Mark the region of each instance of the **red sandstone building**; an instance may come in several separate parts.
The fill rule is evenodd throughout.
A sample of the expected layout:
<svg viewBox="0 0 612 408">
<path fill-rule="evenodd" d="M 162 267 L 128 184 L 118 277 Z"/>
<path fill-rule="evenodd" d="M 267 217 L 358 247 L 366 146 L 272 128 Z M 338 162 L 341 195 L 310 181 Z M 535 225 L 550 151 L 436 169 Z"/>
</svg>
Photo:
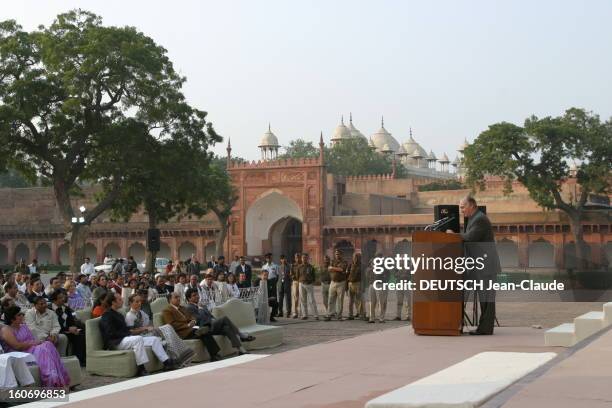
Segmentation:
<svg viewBox="0 0 612 408">
<path fill-rule="evenodd" d="M 257 256 L 270 252 L 291 256 L 295 251 L 307 251 L 317 264 L 336 247 L 348 254 L 360 250 L 367 258 L 377 252 L 389 254 L 409 251 L 412 232 L 423 228 L 433 220 L 433 206 L 437 204 L 456 204 L 469 190 L 455 190 L 420 192 L 417 186 L 437 179 L 457 177 L 461 172 L 458 160 L 453 161 L 456 173 L 449 172 L 446 152 L 437 160 L 432 151 L 428 154 L 412 138 L 400 145 L 383 127 L 368 139 L 373 148 L 384 154 L 394 154 L 408 170 L 409 178 L 398 179 L 393 174 L 357 177 L 340 177 L 327 173 L 321 148 L 319 158 L 286 160 L 277 159 L 279 143 L 269 129 L 260 142 L 262 161 L 239 163 L 231 160 L 231 150 L 228 145 L 228 169 L 239 197 L 231 215 L 226 241 L 223 247 L 223 254 Z M 488 180 L 486 190 L 476 195 L 479 205 L 487 205 L 487 212 L 493 223 L 504 269 L 549 272 L 572 267 L 575 263 L 573 241 L 567 218 L 562 212 L 543 210 L 531 200 L 525 188 L 516 184 L 512 195 L 504 196 L 501 181 Z M 68 252 L 64 229 L 51 189 L 46 188 L 0 189 L 0 265 L 12 264 L 19 259 L 38 259 L 39 263 L 66 264 Z M 103 215 L 92 225 L 85 253 L 99 263 L 106 254 L 118 257 L 134 256 L 137 261 L 144 260 L 146 216 L 136 213 L 129 223 L 115 223 Z M 162 225 L 162 248 L 159 256 L 184 260 L 194 254 L 201 260 L 215 254 L 215 240 L 221 230 L 219 222 L 212 214 L 201 219 L 185 220 Z M 588 258 L 595 265 L 609 265 L 612 258 L 612 233 L 609 210 L 587 212 L 583 225 L 585 241 L 589 244 Z M 347 137 L 364 137 L 353 125 L 351 117 L 350 126 L 338 125 L 331 142 L 336 143 Z M 563 190 L 564 197 L 575 196 L 576 180 L 570 177 Z M 87 199 L 76 204 L 88 206 Z"/>
</svg>

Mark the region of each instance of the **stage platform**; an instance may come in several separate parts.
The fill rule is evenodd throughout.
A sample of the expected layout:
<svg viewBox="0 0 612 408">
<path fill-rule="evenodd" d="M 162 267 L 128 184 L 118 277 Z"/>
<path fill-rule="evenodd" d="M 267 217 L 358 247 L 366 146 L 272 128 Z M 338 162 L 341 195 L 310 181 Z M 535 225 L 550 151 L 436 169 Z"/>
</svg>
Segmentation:
<svg viewBox="0 0 612 408">
<path fill-rule="evenodd" d="M 129 404 L 152 407 L 255 407 L 278 408 L 294 407 L 363 408 L 366 402 L 373 398 L 443 369 L 483 351 L 548 352 L 564 353 L 565 348 L 544 347 L 543 331 L 530 328 L 497 328 L 495 336 L 472 336 L 446 337 L 414 335 L 410 326 L 380 331 L 344 340 L 310 346 L 253 360 L 236 361 L 236 365 L 222 367 L 178 377 L 180 370 L 154 375 L 130 381 L 141 381 L 137 387 L 121 391 L 121 383 L 115 384 L 112 392 L 102 395 L 94 389 L 78 393 L 80 401 L 67 403 L 64 407 L 104 408 Z M 157 378 L 155 383 L 145 384 Z M 91 398 L 86 398 L 88 393 L 92 393 Z"/>
</svg>

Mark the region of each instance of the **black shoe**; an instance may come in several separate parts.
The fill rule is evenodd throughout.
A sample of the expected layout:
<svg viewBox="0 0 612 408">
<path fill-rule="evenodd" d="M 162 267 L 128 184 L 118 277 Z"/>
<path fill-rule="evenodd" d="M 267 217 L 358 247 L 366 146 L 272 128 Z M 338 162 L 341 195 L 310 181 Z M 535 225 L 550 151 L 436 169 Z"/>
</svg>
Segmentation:
<svg viewBox="0 0 612 408">
<path fill-rule="evenodd" d="M 163 362 L 163 371 L 169 371 L 173 370 L 177 368 L 177 364 L 173 360 L 169 358 Z"/>
<path fill-rule="evenodd" d="M 140 365 L 138 366 L 137 367 L 137 371 L 136 376 L 139 377 L 145 376 L 149 375 L 149 374 L 144 365 Z"/>
<path fill-rule="evenodd" d="M 277 321 L 274 317 L 270 317 L 270 322 L 277 322 Z"/>
<path fill-rule="evenodd" d="M 255 336 L 249 335 L 243 338 L 241 338 L 241 341 L 244 342 L 250 342 L 255 340 L 257 338 L 253 337 Z"/>
<path fill-rule="evenodd" d="M 222 357 L 218 354 L 215 355 L 210 358 L 211 363 L 212 362 L 214 362 L 222 360 Z"/>
</svg>

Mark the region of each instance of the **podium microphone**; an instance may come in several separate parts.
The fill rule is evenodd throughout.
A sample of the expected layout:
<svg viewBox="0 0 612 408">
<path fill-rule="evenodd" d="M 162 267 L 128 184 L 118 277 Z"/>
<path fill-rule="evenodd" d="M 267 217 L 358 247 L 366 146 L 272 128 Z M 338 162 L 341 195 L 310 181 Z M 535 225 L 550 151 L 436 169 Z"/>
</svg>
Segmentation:
<svg viewBox="0 0 612 408">
<path fill-rule="evenodd" d="M 450 216 L 441 219 L 425 227 L 424 231 L 437 231 L 439 226 L 451 221 L 455 218 L 451 216 Z"/>
</svg>

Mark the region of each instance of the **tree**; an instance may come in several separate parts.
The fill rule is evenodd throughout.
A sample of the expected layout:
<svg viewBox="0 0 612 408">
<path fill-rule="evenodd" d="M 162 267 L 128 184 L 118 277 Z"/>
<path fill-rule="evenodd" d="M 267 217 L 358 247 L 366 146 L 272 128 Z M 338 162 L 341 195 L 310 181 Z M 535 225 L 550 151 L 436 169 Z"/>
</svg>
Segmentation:
<svg viewBox="0 0 612 408">
<path fill-rule="evenodd" d="M 505 194 L 512 192 L 512 182 L 517 180 L 527 188 L 532 199 L 545 209 L 557 209 L 567 214 L 576 245 L 576 256 L 579 261 L 579 271 L 584 269 L 585 253 L 582 224 L 589 194 L 609 194 L 611 190 L 612 168 L 612 121 L 602 122 L 596 114 L 575 108 L 567 109 L 563 116 L 539 118 L 533 116 L 525 120 L 524 127 L 505 122 L 490 125 L 465 151 L 466 183 L 471 186 L 483 190 L 486 186 L 485 175 L 501 176 L 505 182 Z M 577 171 L 576 176 L 579 189 L 576 197 L 564 193 L 563 187 L 570 175 L 570 165 L 573 161 L 577 163 Z"/>
<path fill-rule="evenodd" d="M 293 158 L 317 158 L 319 155 L 319 148 L 314 146 L 313 142 L 308 142 L 300 138 L 290 141 L 289 146 L 284 148 L 286 152 L 278 157 L 284 159 Z"/>
<path fill-rule="evenodd" d="M 70 251 L 71 269 L 74 273 L 82 256 L 89 225 L 115 202 L 126 186 L 132 171 L 140 171 L 133 157 L 135 152 L 146 151 L 151 138 L 162 139 L 170 135 L 199 130 L 205 135 L 200 142 L 203 146 L 220 139 L 206 120 L 206 113 L 190 108 L 180 90 L 185 79 L 176 73 L 164 49 L 133 27 L 104 27 L 100 17 L 86 11 L 76 10 L 58 16 L 48 29 L 42 26 L 36 31 L 26 32 L 13 20 L 0 22 L 0 168 L 11 167 L 30 178 L 38 177 L 52 186 L 66 230 L 70 232 Z M 73 198 L 81 193 L 83 183 L 100 184 L 104 186 L 95 206 L 84 213 L 84 224 L 72 224 L 75 213 Z"/>
<path fill-rule="evenodd" d="M 142 208 L 148 217 L 149 228 L 154 229 L 161 223 L 170 221 L 174 216 L 180 219 L 187 216 L 201 216 L 209 211 L 211 195 L 210 190 L 214 187 L 207 176 L 209 169 L 210 155 L 204 147 L 198 145 L 198 137 L 182 139 L 173 134 L 171 138 L 160 140 L 151 137 L 146 149 L 134 156 L 139 169 L 131 172 L 125 186 L 111 208 L 112 217 L 128 221 L 132 214 Z M 156 252 L 147 248 L 146 257 L 146 270 L 150 273 L 154 272 Z M 205 138 L 204 133 L 200 137 Z"/>
<path fill-rule="evenodd" d="M 332 147 L 326 150 L 325 160 L 328 167 L 328 171 L 333 174 L 348 176 L 364 175 L 385 174 L 393 173 L 393 164 L 390 156 L 383 155 L 375 151 L 370 147 L 365 139 L 359 138 L 355 138 L 342 141 L 333 145 Z M 404 177 L 406 173 L 405 168 L 397 162 L 396 169 L 396 176 L 400 177 Z"/>
<path fill-rule="evenodd" d="M 417 186 L 419 191 L 431 191 L 452 190 L 456 190 L 466 188 L 464 184 L 457 180 L 443 180 L 441 181 L 435 181 L 425 184 Z"/>
</svg>

